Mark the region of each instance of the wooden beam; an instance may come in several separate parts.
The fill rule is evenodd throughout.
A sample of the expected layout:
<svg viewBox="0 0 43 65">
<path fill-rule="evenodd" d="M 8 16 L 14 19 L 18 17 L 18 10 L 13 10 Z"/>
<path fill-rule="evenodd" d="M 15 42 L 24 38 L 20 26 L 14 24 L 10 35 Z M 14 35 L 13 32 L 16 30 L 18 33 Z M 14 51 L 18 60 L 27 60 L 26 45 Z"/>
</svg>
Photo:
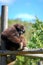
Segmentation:
<svg viewBox="0 0 43 65">
<path fill-rule="evenodd" d="M 14 55 L 12 54 L 17 55 L 21 55 L 25 54 L 23 55 L 28 54 L 43 54 L 43 49 L 27 49 L 29 50 L 18 51 L 14 51 L 4 50 L 0 50 L 0 55 Z"/>
</svg>

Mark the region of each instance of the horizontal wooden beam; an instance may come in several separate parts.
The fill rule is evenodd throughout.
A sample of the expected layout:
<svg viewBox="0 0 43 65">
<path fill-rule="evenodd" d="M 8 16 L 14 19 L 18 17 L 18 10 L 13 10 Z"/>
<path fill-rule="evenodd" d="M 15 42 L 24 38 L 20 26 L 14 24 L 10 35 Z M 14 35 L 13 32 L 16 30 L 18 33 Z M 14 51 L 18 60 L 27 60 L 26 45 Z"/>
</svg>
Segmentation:
<svg viewBox="0 0 43 65">
<path fill-rule="evenodd" d="M 14 51 L 4 50 L 0 50 L 0 55 L 14 55 L 12 54 L 17 55 L 21 55 L 25 54 L 23 55 L 28 54 L 43 54 L 43 48 L 41 49 L 31 49 L 20 51 Z"/>
<path fill-rule="evenodd" d="M 42 57 L 43 54 L 26 54 L 22 56 L 26 56 L 32 59 L 36 58 L 41 59 L 43 60 L 43 55 Z"/>
</svg>

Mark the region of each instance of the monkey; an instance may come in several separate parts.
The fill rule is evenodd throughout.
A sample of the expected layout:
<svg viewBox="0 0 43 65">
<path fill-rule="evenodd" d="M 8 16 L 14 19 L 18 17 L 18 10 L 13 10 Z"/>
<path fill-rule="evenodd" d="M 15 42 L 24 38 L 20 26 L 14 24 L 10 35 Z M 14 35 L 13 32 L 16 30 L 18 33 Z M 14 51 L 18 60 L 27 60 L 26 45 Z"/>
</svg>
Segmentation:
<svg viewBox="0 0 43 65">
<path fill-rule="evenodd" d="M 17 50 L 21 47 L 23 47 L 20 49 L 24 49 L 23 48 L 24 47 L 26 46 L 26 42 L 24 36 L 23 35 L 25 32 L 25 27 L 23 25 L 19 24 L 17 24 L 13 25 L 12 27 L 10 27 L 4 31 L 3 31 L 1 35 L 1 39 L 5 42 L 5 46 L 7 50 Z"/>
</svg>

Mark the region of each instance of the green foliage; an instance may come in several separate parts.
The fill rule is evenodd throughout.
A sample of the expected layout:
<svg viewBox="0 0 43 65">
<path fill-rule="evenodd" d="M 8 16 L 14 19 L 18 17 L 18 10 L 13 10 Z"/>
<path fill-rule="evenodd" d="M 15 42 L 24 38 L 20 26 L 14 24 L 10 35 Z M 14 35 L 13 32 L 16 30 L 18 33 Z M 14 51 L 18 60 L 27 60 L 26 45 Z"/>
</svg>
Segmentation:
<svg viewBox="0 0 43 65">
<path fill-rule="evenodd" d="M 29 42 L 28 40 L 28 47 L 33 48 L 43 48 L 43 22 L 41 21 L 37 18 L 35 21 L 35 22 L 32 27 L 33 32 L 32 30 L 32 36 L 30 40 Z"/>
<path fill-rule="evenodd" d="M 37 64 L 39 60 L 35 59 L 29 59 L 29 57 L 19 56 L 17 56 L 17 60 L 15 64 L 16 65 L 37 65 Z"/>
</svg>

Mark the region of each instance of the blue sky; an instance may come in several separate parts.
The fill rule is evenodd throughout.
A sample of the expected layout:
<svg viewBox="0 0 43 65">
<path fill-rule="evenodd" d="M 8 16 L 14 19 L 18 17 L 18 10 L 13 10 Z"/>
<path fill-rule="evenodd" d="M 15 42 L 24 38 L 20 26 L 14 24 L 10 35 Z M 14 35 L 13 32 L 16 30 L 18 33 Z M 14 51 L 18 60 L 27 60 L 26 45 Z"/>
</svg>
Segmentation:
<svg viewBox="0 0 43 65">
<path fill-rule="evenodd" d="M 1 14 L 1 6 L 4 5 L 8 5 L 8 18 L 11 19 L 21 18 L 23 20 L 31 20 L 35 19 L 35 15 L 36 16 L 41 20 L 43 20 L 43 0 L 0 0 L 0 16 Z"/>
</svg>

